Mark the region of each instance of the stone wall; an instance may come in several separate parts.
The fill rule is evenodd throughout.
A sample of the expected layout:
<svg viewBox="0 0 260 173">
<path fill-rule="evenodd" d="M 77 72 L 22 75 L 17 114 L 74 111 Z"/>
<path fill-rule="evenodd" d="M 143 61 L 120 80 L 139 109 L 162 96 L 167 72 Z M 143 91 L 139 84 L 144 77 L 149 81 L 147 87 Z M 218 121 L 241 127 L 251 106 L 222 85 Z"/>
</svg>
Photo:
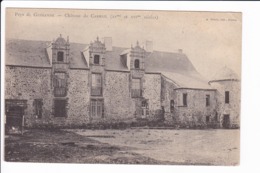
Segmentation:
<svg viewBox="0 0 260 173">
<path fill-rule="evenodd" d="M 90 91 L 89 80 L 88 82 L 89 75 L 89 71 L 85 70 L 69 70 L 68 88 L 68 92 L 67 97 L 61 98 L 67 100 L 67 113 L 66 117 L 54 117 L 54 100 L 58 99 L 53 96 L 51 77 L 51 69 L 43 68 L 39 68 L 17 67 L 6 66 L 5 93 L 5 99 L 16 99 L 20 100 L 24 99 L 27 100 L 27 108 L 25 111 L 25 125 L 30 127 L 33 126 L 43 125 L 50 126 L 60 126 L 81 125 L 89 122 L 89 111 Z M 42 99 L 43 103 L 42 108 L 42 117 L 38 118 L 35 113 L 34 100 L 36 99 Z"/>
<path fill-rule="evenodd" d="M 28 68 L 22 67 L 6 66 L 5 71 L 5 99 L 23 99 L 27 100 L 27 108 L 25 111 L 25 126 L 31 126 L 38 123 L 49 123 L 51 119 L 52 110 L 50 109 L 52 106 L 52 101 L 51 78 L 51 69 L 43 68 Z M 33 103 L 35 99 L 43 99 L 42 114 L 42 118 L 38 120 L 35 114 Z"/>
<path fill-rule="evenodd" d="M 213 88 L 217 89 L 216 95 L 217 99 L 217 107 L 219 122 L 220 126 L 222 127 L 223 122 L 223 118 L 224 114 L 229 114 L 230 116 L 230 127 L 239 127 L 240 125 L 240 110 L 241 90 L 241 85 L 240 81 L 217 81 L 219 82 L 214 82 L 210 83 Z M 225 101 L 225 91 L 229 91 L 229 104 L 226 104 Z"/>
<path fill-rule="evenodd" d="M 172 99 L 177 97 L 176 94 L 175 90 L 173 90 L 177 88 L 176 84 L 175 84 L 171 81 L 167 79 L 164 77 L 162 77 L 161 90 L 161 96 L 162 106 L 164 107 L 165 111 L 165 117 L 166 121 L 171 121 L 173 120 L 172 117 L 170 110 L 170 102 Z"/>
<path fill-rule="evenodd" d="M 68 92 L 68 96 L 67 94 L 68 100 L 68 111 L 67 113 L 66 124 L 81 125 L 85 123 L 85 124 L 89 122 L 89 118 L 90 110 L 89 112 L 90 106 L 90 90 L 89 73 L 91 73 L 87 70 L 71 70 L 69 71 Z"/>
<path fill-rule="evenodd" d="M 156 110 L 162 109 L 161 108 L 161 75 L 159 74 L 145 74 L 143 80 L 143 97 L 146 99 L 148 99 L 149 105 L 149 109 L 150 115 L 154 115 Z"/>
<path fill-rule="evenodd" d="M 131 74 L 124 72 L 118 72 L 106 71 L 105 78 L 104 94 L 105 116 L 104 118 L 107 120 L 111 120 L 120 121 L 134 118 L 135 108 L 135 103 L 130 94 L 129 79 L 129 75 Z"/>
<path fill-rule="evenodd" d="M 199 126 L 200 127 L 211 125 L 216 125 L 216 105 L 217 103 L 215 94 L 216 90 L 210 90 L 182 89 L 178 89 L 174 91 L 177 93 L 175 94 L 174 94 L 172 99 L 176 100 L 175 103 L 174 110 L 172 114 L 174 121 L 181 126 L 188 127 L 195 127 Z M 183 93 L 187 93 L 187 106 L 183 105 Z M 210 103 L 207 107 L 206 105 L 206 95 L 210 96 Z M 206 118 L 208 116 L 209 120 L 210 121 L 206 122 Z"/>
<path fill-rule="evenodd" d="M 204 126 L 217 123 L 221 125 L 224 114 L 230 114 L 231 122 L 231 126 L 239 125 L 240 99 L 240 82 L 232 81 L 225 81 L 211 84 L 217 90 L 185 89 L 178 89 L 176 84 L 163 77 L 159 74 L 144 74 L 142 81 L 143 91 L 143 98 L 132 98 L 130 91 L 130 72 L 103 71 L 103 94 L 100 98 L 104 100 L 104 117 L 97 120 L 104 122 L 132 121 L 136 116 L 136 112 L 137 108 L 136 99 L 140 101 L 144 100 L 148 100 L 149 106 L 149 117 L 155 116 L 157 110 L 160 110 L 163 105 L 165 109 L 165 115 L 166 121 L 170 121 L 183 127 Z M 93 122 L 90 113 L 90 75 L 90 70 L 82 70 L 70 69 L 68 72 L 69 76 L 68 81 L 68 92 L 66 97 L 63 98 L 67 100 L 67 117 L 54 117 L 54 98 L 52 90 L 51 72 L 51 68 L 36 68 L 22 67 L 6 66 L 5 93 L 5 99 L 10 99 L 27 100 L 27 107 L 25 111 L 25 118 L 26 126 L 47 125 L 62 126 L 81 125 Z M 43 103 L 42 111 L 42 118 L 38 118 L 35 114 L 35 108 L 33 103 L 35 99 L 42 99 Z M 224 99 L 224 91 L 230 91 L 230 104 L 225 104 Z M 187 93 L 187 106 L 184 106 L 182 99 L 183 93 Z M 206 95 L 210 95 L 210 105 L 206 107 Z M 170 109 L 170 101 L 174 99 L 174 108 L 172 113 Z M 209 116 L 209 122 L 206 122 L 206 116 Z"/>
</svg>

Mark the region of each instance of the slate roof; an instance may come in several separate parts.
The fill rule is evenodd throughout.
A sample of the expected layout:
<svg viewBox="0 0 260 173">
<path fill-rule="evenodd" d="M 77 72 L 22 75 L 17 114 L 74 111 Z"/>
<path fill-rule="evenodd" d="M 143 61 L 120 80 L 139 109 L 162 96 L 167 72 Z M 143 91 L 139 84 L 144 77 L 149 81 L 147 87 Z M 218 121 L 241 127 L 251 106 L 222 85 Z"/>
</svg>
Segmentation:
<svg viewBox="0 0 260 173">
<path fill-rule="evenodd" d="M 106 69 L 109 70 L 115 70 L 124 71 L 128 71 L 127 67 L 123 65 L 122 61 L 121 63 L 121 58 L 120 56 L 123 51 L 127 50 L 127 48 L 113 47 L 112 46 L 112 51 L 107 51 L 104 56 L 106 60 Z"/>
<path fill-rule="evenodd" d="M 218 71 L 211 79 L 211 81 L 227 80 L 239 80 L 239 78 L 237 74 L 231 69 L 225 66 L 226 67 L 224 67 L 219 70 Z"/>
<path fill-rule="evenodd" d="M 23 40 L 11 39 L 13 40 L 7 40 L 6 43 L 6 57 L 5 61 L 7 65 L 14 65 L 33 66 L 46 67 L 50 67 L 50 63 L 47 57 L 47 53 L 45 48 L 47 47 L 48 42 L 41 41 L 37 41 Z"/>
<path fill-rule="evenodd" d="M 145 72 L 156 72 L 161 73 L 168 78 L 178 84 L 179 88 L 190 88 L 211 89 L 206 80 L 202 78 L 200 74 L 196 70 L 186 55 L 182 53 L 175 53 L 156 51 L 151 52 L 153 53 L 147 53 L 145 60 Z M 48 57 L 46 49 L 50 42 L 46 41 L 16 40 L 18 39 L 8 39 L 6 42 L 6 65 L 11 65 L 39 67 L 51 67 Z M 112 51 L 107 51 L 104 55 L 106 59 L 106 69 L 109 70 L 128 71 L 127 67 L 122 63 L 120 56 L 123 52 L 128 52 L 129 48 L 113 47 Z M 87 69 L 88 65 L 82 52 L 88 44 L 70 43 L 70 68 L 83 68 Z"/>
<path fill-rule="evenodd" d="M 174 72 L 168 72 L 162 71 L 161 73 L 167 78 L 174 82 L 176 85 L 177 83 L 177 88 L 181 88 L 198 89 L 202 89 L 213 90 L 213 89 L 209 84 L 208 86 L 208 81 L 202 77 L 199 73 L 196 72 L 192 73 L 188 73 L 178 72 L 180 73 Z"/>
<path fill-rule="evenodd" d="M 88 65 L 83 55 L 82 51 L 86 48 L 86 44 L 72 43 L 70 43 L 70 67 L 73 68 L 88 68 Z"/>
<path fill-rule="evenodd" d="M 51 67 L 51 65 L 49 61 L 46 49 L 50 43 L 51 42 L 45 41 L 40 41 L 24 40 L 12 39 L 8 39 L 6 42 L 6 65 L 19 65 L 23 66 L 42 67 Z M 73 68 L 87 68 L 87 64 L 81 52 L 86 46 L 85 44 L 74 43 L 70 43 L 70 67 Z"/>
<path fill-rule="evenodd" d="M 153 52 L 148 54 L 146 58 L 145 65 L 145 70 L 148 72 L 161 71 L 176 72 L 181 71 L 196 72 L 195 68 L 185 54 L 181 53 L 176 53 L 157 51 L 153 51 Z"/>
</svg>

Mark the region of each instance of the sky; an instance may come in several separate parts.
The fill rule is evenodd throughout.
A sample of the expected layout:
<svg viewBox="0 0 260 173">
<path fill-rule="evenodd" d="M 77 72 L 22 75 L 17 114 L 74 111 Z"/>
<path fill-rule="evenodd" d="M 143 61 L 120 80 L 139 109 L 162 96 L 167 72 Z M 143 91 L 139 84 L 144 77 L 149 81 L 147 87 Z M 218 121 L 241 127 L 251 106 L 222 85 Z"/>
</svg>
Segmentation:
<svg viewBox="0 0 260 173">
<path fill-rule="evenodd" d="M 242 22 L 242 17 L 241 13 L 208 12 L 190 12 L 156 11 L 133 11 L 103 10 L 82 10 L 60 9 L 8 9 L 6 15 L 6 38 L 13 38 L 18 39 L 50 41 L 57 38 L 61 34 L 65 39 L 68 35 L 71 42 L 82 43 L 87 44 L 96 39 L 97 35 L 99 38 L 108 37 L 112 37 L 113 46 L 130 48 L 131 45 L 135 45 L 138 40 L 142 47 L 147 39 L 153 42 L 153 49 L 161 51 L 175 52 L 179 49 L 183 50 L 199 73 L 209 79 L 217 73 L 222 67 L 226 66 L 232 69 L 240 76 L 241 70 Z"/>
</svg>

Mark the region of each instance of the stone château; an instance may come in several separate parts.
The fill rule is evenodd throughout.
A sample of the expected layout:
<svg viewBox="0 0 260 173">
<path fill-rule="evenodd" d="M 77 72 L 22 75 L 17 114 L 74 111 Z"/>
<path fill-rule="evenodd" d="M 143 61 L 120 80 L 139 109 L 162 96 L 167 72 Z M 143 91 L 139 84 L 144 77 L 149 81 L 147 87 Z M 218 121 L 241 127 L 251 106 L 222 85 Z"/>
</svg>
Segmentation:
<svg viewBox="0 0 260 173">
<path fill-rule="evenodd" d="M 72 43 L 61 36 L 51 42 L 13 39 L 7 39 L 6 43 L 5 90 L 5 111 L 7 117 L 13 114 L 20 114 L 25 116 L 25 125 L 29 127 L 40 125 L 67 126 L 101 122 L 129 122 L 141 119 L 155 119 L 164 109 L 165 115 L 165 121 L 185 127 L 214 125 L 225 128 L 239 127 L 240 113 L 240 79 L 234 72 L 226 67 L 218 71 L 216 75 L 209 81 L 204 79 L 196 70 L 186 55 L 180 50 L 176 53 L 157 51 L 153 50 L 153 42 L 147 41 L 144 46 L 138 43 L 128 48 L 116 47 L 112 45 L 112 38 L 106 37 L 102 41 L 98 38 L 94 41 L 87 44 Z"/>
</svg>

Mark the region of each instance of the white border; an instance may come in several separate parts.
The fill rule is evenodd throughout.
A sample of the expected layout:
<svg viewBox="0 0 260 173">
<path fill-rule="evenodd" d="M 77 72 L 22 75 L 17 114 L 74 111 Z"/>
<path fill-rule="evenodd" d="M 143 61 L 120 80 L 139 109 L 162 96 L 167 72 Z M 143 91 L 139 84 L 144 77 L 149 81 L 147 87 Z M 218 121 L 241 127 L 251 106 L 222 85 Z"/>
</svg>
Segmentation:
<svg viewBox="0 0 260 173">
<path fill-rule="evenodd" d="M 213 173 L 226 172 L 230 173 L 237 172 L 244 172 L 249 171 L 253 173 L 256 172 L 260 172 L 259 162 L 260 140 L 259 142 L 260 131 L 257 127 L 260 121 L 260 107 L 258 99 L 260 96 L 260 66 L 259 62 L 260 56 L 260 2 L 185 2 L 181 1 L 177 2 L 139 2 L 135 1 L 127 2 L 110 1 L 106 2 L 97 1 L 87 2 L 71 2 L 67 1 L 61 2 L 42 1 L 38 2 L 31 2 L 25 1 L 23 2 L 14 1 L 2 2 L 1 11 L 2 26 L 1 31 L 1 77 L 1 118 L 4 114 L 3 95 L 4 97 L 4 56 L 5 34 L 4 35 L 5 11 L 5 7 L 56 8 L 98 9 L 125 9 L 148 10 L 173 10 L 196 11 L 222 11 L 243 12 L 243 33 L 242 66 L 242 85 L 241 140 L 241 157 L 240 166 L 232 167 L 220 167 L 190 166 L 184 166 L 138 165 L 108 165 L 70 164 L 44 164 L 22 163 L 9 163 L 3 161 L 3 144 L 1 147 L 1 168 L 4 173 L 25 172 L 29 173 L 34 172 L 41 173 L 64 172 L 62 173 L 73 172 L 111 172 L 115 173 L 120 172 L 128 173 L 137 172 L 171 172 L 175 171 L 180 172 L 201 172 L 199 173 L 209 172 Z M 3 141 L 3 122 L 1 125 L 1 144 Z"/>
</svg>

